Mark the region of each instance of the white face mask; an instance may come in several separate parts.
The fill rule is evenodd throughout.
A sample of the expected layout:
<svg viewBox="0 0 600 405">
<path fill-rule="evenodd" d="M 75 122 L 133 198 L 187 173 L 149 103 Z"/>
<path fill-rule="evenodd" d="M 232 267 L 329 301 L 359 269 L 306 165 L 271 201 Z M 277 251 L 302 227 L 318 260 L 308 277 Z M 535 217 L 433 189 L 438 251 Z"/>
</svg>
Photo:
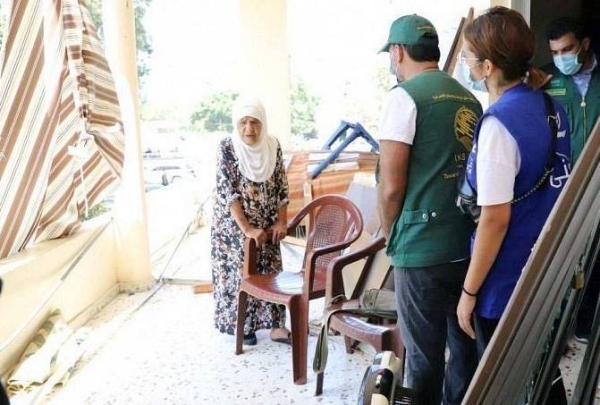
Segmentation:
<svg viewBox="0 0 600 405">
<path fill-rule="evenodd" d="M 564 74 L 569 76 L 577 73 L 581 69 L 582 65 L 578 60 L 579 54 L 582 48 L 580 48 L 576 53 L 572 53 L 560 55 L 554 55 L 553 60 L 556 67 Z"/>
<path fill-rule="evenodd" d="M 390 60 L 390 64 L 389 71 L 391 75 L 397 76 L 396 69 L 394 63 L 394 62 L 391 58 Z"/>
<path fill-rule="evenodd" d="M 394 49 L 396 49 L 395 45 L 390 53 L 390 66 L 389 70 L 391 74 L 395 76 L 398 83 L 402 82 L 403 80 L 400 75 L 398 71 L 398 65 L 394 63 L 397 59 L 396 54 L 394 54 Z"/>
</svg>

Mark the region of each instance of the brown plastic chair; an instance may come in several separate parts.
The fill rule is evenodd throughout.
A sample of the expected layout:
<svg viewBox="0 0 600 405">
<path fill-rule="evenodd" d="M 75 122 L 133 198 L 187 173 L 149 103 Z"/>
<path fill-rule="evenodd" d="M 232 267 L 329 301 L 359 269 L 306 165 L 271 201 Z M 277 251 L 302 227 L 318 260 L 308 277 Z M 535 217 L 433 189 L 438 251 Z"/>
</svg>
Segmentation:
<svg viewBox="0 0 600 405">
<path fill-rule="evenodd" d="M 330 304 L 327 309 L 332 309 L 344 307 L 356 308 L 359 296 L 366 288 L 382 288 L 390 274 L 391 267 L 389 261 L 380 261 L 382 254 L 384 257 L 385 238 L 377 237 L 365 246 L 335 259 L 330 262 L 327 274 L 326 293 L 325 297 L 326 303 L 330 303 L 334 297 L 339 297 L 335 304 Z M 356 344 L 362 342 L 370 344 L 378 352 L 389 350 L 394 352 L 403 362 L 405 352 L 403 342 L 399 331 L 394 320 L 377 318 L 367 319 L 358 315 L 344 312 L 332 315 L 329 326 L 331 331 L 338 332 L 344 336 L 345 347 L 347 353 L 352 354 Z M 344 290 L 343 273 L 345 267 L 364 259 L 364 266 L 353 291 L 349 294 Z M 316 395 L 321 395 L 323 386 L 324 373 L 317 373 Z M 377 280 L 382 284 L 374 285 L 369 282 L 369 278 Z M 398 376 L 400 382 L 404 376 Z M 374 271 L 381 274 L 374 275 Z"/>
<path fill-rule="evenodd" d="M 293 379 L 295 384 L 305 384 L 307 377 L 307 356 L 309 300 L 325 296 L 326 273 L 329 262 L 340 255 L 342 251 L 358 238 L 362 231 L 363 225 L 362 217 L 356 205 L 342 195 L 324 195 L 308 203 L 288 224 L 288 232 L 296 227 L 308 216 L 308 227 L 302 272 L 285 271 L 275 274 L 258 274 L 256 268 L 257 256 L 255 240 L 247 238 L 245 244 L 244 274 L 240 284 L 236 338 L 236 354 L 242 354 L 243 330 L 246 313 L 247 297 L 249 295 L 271 302 L 285 305 L 289 309 L 291 320 Z"/>
</svg>

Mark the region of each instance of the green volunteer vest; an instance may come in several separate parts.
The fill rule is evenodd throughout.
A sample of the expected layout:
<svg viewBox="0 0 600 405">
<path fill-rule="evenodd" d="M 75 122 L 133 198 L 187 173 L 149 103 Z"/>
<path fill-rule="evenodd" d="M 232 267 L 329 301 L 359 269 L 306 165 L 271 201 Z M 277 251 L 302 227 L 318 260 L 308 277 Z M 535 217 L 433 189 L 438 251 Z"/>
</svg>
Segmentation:
<svg viewBox="0 0 600 405">
<path fill-rule="evenodd" d="M 417 112 L 415 137 L 410 153 L 407 188 L 402 211 L 393 224 L 387 250 L 393 265 L 399 267 L 421 267 L 441 264 L 469 257 L 470 237 L 474 229 L 472 222 L 461 214 L 455 203 L 459 173 L 465 163 L 472 145 L 474 128 L 482 112 L 481 106 L 474 96 L 446 73 L 437 70 L 422 73 L 408 81 L 399 84 L 414 100 Z"/>
<path fill-rule="evenodd" d="M 594 126 L 600 115 L 600 68 L 596 67 L 592 74 L 588 90 L 585 97 L 581 96 L 571 76 L 563 75 L 553 64 L 543 69 L 552 74 L 552 80 L 543 88 L 546 92 L 557 100 L 563 107 L 568 116 L 571 132 L 571 162 L 574 166 Z"/>
</svg>

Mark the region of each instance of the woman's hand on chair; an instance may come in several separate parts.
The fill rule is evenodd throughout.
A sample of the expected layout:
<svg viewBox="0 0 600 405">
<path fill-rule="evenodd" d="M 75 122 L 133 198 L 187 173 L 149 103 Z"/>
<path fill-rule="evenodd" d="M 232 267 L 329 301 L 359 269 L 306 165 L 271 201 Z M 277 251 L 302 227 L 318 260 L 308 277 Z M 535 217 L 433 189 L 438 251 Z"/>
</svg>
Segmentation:
<svg viewBox="0 0 600 405">
<path fill-rule="evenodd" d="M 277 244 L 287 236 L 287 224 L 283 221 L 277 221 L 270 229 L 272 232 L 272 242 L 273 244 Z"/>
<path fill-rule="evenodd" d="M 256 228 L 251 228 L 246 232 L 245 236 L 254 239 L 257 245 L 257 247 L 261 247 L 267 240 L 267 234 L 264 230 Z"/>
</svg>

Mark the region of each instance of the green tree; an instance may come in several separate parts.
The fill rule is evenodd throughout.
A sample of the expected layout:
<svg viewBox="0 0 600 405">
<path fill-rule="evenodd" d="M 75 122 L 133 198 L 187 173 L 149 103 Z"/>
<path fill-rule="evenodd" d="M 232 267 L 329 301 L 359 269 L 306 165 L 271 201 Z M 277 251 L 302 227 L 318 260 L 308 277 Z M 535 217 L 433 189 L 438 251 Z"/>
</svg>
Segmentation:
<svg viewBox="0 0 600 405">
<path fill-rule="evenodd" d="M 306 139 L 313 139 L 317 137 L 317 131 L 315 123 L 315 113 L 320 101 L 319 97 L 311 93 L 302 79 L 295 79 L 292 84 L 291 103 L 291 131 L 293 135 L 302 136 Z"/>
<path fill-rule="evenodd" d="M 232 91 L 224 91 L 211 94 L 202 101 L 191 115 L 190 120 L 193 128 L 201 128 L 210 132 L 224 131 L 229 132 L 233 132 L 233 127 L 231 121 L 231 112 L 233 103 L 239 94 Z"/>
<path fill-rule="evenodd" d="M 144 17 L 152 0 L 134 0 L 135 24 L 137 56 L 137 68 L 140 85 L 141 88 L 145 78 L 150 71 L 149 60 L 153 50 L 150 36 L 147 32 L 143 23 Z M 102 3 L 102 0 L 87 0 L 86 3 L 93 21 L 97 28 L 99 36 L 103 39 Z"/>
</svg>

